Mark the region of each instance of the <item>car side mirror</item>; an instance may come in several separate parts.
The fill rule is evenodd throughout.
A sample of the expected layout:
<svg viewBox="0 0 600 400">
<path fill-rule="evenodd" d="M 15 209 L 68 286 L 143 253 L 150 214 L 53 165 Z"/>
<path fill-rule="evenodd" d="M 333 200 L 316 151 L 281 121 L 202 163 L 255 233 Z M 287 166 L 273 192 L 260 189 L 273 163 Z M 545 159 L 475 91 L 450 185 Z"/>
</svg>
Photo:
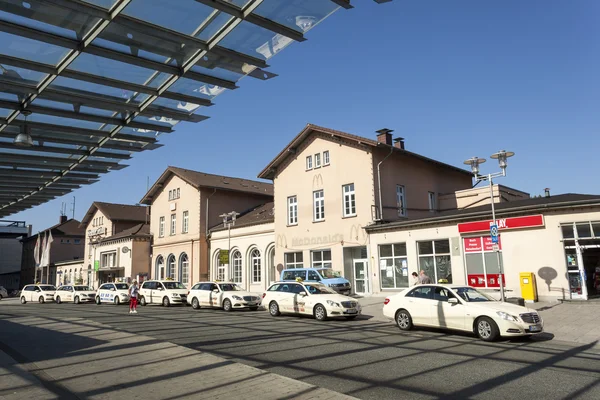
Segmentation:
<svg viewBox="0 0 600 400">
<path fill-rule="evenodd" d="M 38 289 L 36 289 L 35 292 L 40 292 L 40 290 Z"/>
<path fill-rule="evenodd" d="M 219 293 L 219 290 L 217 289 L 213 289 L 212 292 L 215 293 Z"/>
<path fill-rule="evenodd" d="M 111 291 L 116 291 L 116 289 L 115 288 L 111 288 Z"/>
<path fill-rule="evenodd" d="M 449 298 L 448 301 L 449 304 L 459 304 L 459 302 L 457 298 Z"/>
</svg>

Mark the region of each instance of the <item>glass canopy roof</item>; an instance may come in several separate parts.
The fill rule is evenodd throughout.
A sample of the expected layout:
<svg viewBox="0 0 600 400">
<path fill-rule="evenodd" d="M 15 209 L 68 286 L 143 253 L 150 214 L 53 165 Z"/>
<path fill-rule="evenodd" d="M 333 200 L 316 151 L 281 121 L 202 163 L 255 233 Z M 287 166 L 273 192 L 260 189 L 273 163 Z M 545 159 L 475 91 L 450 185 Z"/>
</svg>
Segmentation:
<svg viewBox="0 0 600 400">
<path fill-rule="evenodd" d="M 213 99 L 224 91 L 238 89 L 237 82 L 246 75 L 256 79 L 267 80 L 277 76 L 266 70 L 268 60 L 291 43 L 304 40 L 304 34 L 341 7 L 351 8 L 348 0 L 0 0 L 0 218 L 43 203 L 98 180 L 101 174 L 126 167 L 122 162 L 131 158 L 134 153 L 159 148 L 157 137 L 170 132 L 179 121 L 198 122 L 208 118 L 196 113 L 201 107 L 211 106 Z"/>
</svg>

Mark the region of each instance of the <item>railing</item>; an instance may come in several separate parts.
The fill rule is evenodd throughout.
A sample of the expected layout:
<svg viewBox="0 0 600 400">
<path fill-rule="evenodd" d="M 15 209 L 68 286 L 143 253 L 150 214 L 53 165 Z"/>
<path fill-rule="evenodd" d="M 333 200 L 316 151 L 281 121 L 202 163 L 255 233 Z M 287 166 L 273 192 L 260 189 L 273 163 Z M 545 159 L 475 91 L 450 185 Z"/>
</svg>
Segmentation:
<svg viewBox="0 0 600 400">
<path fill-rule="evenodd" d="M 26 226 L 26 222 L 24 221 L 16 221 L 0 220 L 0 227 L 18 227 L 25 228 Z"/>
</svg>

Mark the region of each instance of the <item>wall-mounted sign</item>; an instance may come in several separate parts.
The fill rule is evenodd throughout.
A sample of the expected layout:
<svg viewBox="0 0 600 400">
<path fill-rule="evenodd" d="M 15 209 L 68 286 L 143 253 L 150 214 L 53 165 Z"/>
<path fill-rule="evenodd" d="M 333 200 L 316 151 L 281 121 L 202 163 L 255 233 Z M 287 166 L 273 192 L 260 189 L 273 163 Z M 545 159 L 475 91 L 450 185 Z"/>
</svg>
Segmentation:
<svg viewBox="0 0 600 400">
<path fill-rule="evenodd" d="M 105 230 L 105 228 L 103 227 L 99 227 L 97 228 L 88 230 L 88 236 L 93 236 L 100 235 L 104 234 Z"/>
<path fill-rule="evenodd" d="M 95 260 L 94 263 L 94 269 L 95 271 L 99 271 L 100 265 L 99 260 Z"/>
<path fill-rule="evenodd" d="M 490 236 L 486 236 L 482 237 L 477 237 L 463 238 L 465 253 L 471 253 L 495 251 L 494 244 Z M 498 237 L 498 250 L 501 250 L 502 247 L 501 242 L 501 237 Z"/>
<path fill-rule="evenodd" d="M 227 250 L 220 250 L 219 255 L 219 261 L 221 265 L 229 264 L 229 251 Z"/>
<path fill-rule="evenodd" d="M 495 225 L 497 225 L 498 231 L 517 229 L 540 227 L 544 227 L 544 220 L 543 215 L 531 215 L 533 216 L 515 217 L 513 218 L 497 219 Z M 490 231 L 490 226 L 494 225 L 492 220 L 486 220 L 484 221 L 480 221 L 464 223 L 459 223 L 458 226 L 459 233 L 466 233 Z"/>
</svg>

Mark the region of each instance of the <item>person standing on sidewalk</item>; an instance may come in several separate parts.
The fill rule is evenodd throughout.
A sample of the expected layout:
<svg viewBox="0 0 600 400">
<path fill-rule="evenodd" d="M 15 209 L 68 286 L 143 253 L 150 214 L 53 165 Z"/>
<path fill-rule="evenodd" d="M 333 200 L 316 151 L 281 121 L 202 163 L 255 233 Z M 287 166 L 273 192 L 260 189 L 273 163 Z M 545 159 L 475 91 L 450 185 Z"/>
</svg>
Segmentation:
<svg viewBox="0 0 600 400">
<path fill-rule="evenodd" d="M 138 284 L 137 286 L 137 281 L 134 280 L 132 284 L 129 289 L 130 303 L 130 309 L 129 313 L 131 314 L 133 313 L 137 313 L 137 300 L 139 289 Z"/>
<path fill-rule="evenodd" d="M 421 284 L 431 284 L 432 282 L 429 276 L 427 276 L 424 270 L 421 270 L 420 273 L 419 279 Z"/>
</svg>

